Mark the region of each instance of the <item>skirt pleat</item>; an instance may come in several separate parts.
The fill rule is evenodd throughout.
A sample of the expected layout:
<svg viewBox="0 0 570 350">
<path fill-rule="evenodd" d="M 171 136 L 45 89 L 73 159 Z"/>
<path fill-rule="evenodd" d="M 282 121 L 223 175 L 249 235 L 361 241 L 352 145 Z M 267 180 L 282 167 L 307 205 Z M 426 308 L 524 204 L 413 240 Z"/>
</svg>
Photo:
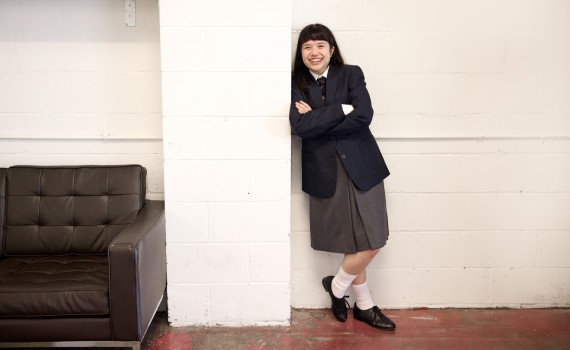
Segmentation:
<svg viewBox="0 0 570 350">
<path fill-rule="evenodd" d="M 337 177 L 336 190 L 334 196 L 330 198 L 324 198 L 310 197 L 310 215 L 311 245 L 313 249 L 330 252 L 341 253 L 351 253 L 380 248 L 386 245 L 389 233 L 385 191 L 383 181 L 366 192 L 356 188 L 337 156 Z"/>
</svg>

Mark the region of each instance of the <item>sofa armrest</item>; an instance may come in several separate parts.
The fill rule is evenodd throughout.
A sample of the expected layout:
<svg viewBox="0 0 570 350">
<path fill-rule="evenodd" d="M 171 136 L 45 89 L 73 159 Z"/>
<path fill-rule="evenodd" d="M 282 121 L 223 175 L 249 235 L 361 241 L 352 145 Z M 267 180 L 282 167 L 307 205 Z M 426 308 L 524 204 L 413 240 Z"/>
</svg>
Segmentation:
<svg viewBox="0 0 570 350">
<path fill-rule="evenodd" d="M 114 340 L 133 341 L 142 339 L 153 317 L 163 295 L 166 285 L 166 260 L 164 201 L 147 200 L 145 205 L 133 223 L 123 230 L 109 245 L 109 255 L 110 283 L 109 287 L 110 301 L 111 326 Z"/>
</svg>

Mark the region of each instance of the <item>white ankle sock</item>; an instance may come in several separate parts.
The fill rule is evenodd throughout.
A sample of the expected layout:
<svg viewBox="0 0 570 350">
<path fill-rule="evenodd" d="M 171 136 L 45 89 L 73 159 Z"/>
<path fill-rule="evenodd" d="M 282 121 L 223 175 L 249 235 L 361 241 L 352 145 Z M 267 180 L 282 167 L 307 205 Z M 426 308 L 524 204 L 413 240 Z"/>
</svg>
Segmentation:
<svg viewBox="0 0 570 350">
<path fill-rule="evenodd" d="M 349 274 L 343 270 L 341 265 L 337 274 L 332 281 L 331 289 L 336 298 L 340 298 L 344 297 L 345 293 L 348 288 L 352 283 L 357 276 L 358 275 L 353 275 Z"/>
<path fill-rule="evenodd" d="M 361 310 L 367 310 L 375 306 L 373 301 L 366 281 L 364 283 L 357 285 L 351 285 L 356 299 L 356 303 L 357 307 Z"/>
</svg>

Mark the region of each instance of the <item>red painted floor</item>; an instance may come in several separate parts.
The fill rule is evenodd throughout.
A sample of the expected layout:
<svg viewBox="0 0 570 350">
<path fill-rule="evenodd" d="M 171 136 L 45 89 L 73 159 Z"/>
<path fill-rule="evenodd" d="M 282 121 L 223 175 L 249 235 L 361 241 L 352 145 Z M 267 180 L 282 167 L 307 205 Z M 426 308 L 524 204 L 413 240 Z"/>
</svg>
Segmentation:
<svg viewBox="0 0 570 350">
<path fill-rule="evenodd" d="M 191 350 L 212 349 L 241 349 L 245 350 L 264 349 L 348 349 L 352 350 L 381 349 L 515 349 L 519 350 L 556 349 L 570 349 L 570 309 L 540 309 L 526 310 L 480 309 L 430 309 L 408 310 L 386 310 L 385 314 L 397 323 L 397 328 L 395 332 L 380 331 L 353 319 L 351 314 L 347 322 L 341 323 L 335 320 L 330 310 L 292 310 L 291 327 L 241 327 L 237 328 L 219 327 L 169 327 L 164 314 L 157 314 L 141 348 L 148 350 L 187 349 Z"/>
</svg>

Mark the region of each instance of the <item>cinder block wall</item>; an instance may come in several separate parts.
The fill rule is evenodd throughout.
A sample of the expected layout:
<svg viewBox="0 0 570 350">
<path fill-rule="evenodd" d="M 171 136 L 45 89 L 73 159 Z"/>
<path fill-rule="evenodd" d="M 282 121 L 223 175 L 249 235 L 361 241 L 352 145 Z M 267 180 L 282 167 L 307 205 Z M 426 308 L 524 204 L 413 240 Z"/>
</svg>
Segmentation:
<svg viewBox="0 0 570 350">
<path fill-rule="evenodd" d="M 386 183 L 391 234 L 389 242 L 372 265 L 368 277 L 374 300 L 382 307 L 542 307 L 570 305 L 570 150 L 570 1 L 514 0 L 486 1 L 449 0 L 433 1 L 370 1 L 317 0 L 293 2 L 293 48 L 299 31 L 307 23 L 321 22 L 333 28 L 346 62 L 360 65 L 364 70 L 375 110 L 372 128 L 392 172 Z M 320 283 L 322 276 L 336 272 L 341 256 L 312 251 L 309 244 L 308 199 L 300 190 L 300 144 L 293 137 L 292 242 L 292 306 L 297 307 L 327 307 L 330 302 Z"/>
<path fill-rule="evenodd" d="M 168 284 L 169 321 L 174 325 L 201 324 L 243 325 L 248 324 L 287 324 L 290 316 L 290 254 L 291 140 L 288 118 L 290 91 L 290 73 L 291 7 L 290 0 L 227 0 L 205 1 L 160 0 L 160 13 L 164 130 L 165 186 L 167 224 Z"/>
<path fill-rule="evenodd" d="M 321 21 L 335 30 L 346 60 L 364 67 L 376 112 L 373 128 L 393 174 L 386 182 L 392 235 L 389 244 L 374 264 L 369 277 L 374 298 L 381 307 L 448 306 L 570 306 L 570 224 L 567 212 L 570 205 L 570 14 L 570 1 L 451 1 L 269 1 L 255 0 L 194 2 L 161 0 L 159 13 L 156 1 L 137 0 L 137 27 L 125 28 L 123 1 L 2 0 L 0 12 L 0 167 L 16 164 L 141 163 L 149 169 L 149 197 L 163 198 L 162 116 L 164 112 L 169 260 L 169 314 L 173 324 L 232 324 L 287 323 L 290 305 L 297 307 L 324 307 L 329 305 L 319 281 L 324 274 L 333 273 L 341 257 L 311 251 L 308 241 L 307 197 L 300 192 L 299 141 L 292 138 L 292 180 L 289 174 L 291 144 L 286 116 L 289 99 L 290 51 L 299 29 L 308 23 Z"/>
<path fill-rule="evenodd" d="M 163 177 L 160 56 L 159 45 L 158 4 L 157 0 L 137 0 L 137 27 L 125 27 L 124 2 L 114 0 L 76 1 L 39 0 L 35 1 L 1 0 L 0 5 L 0 167 L 6 167 L 18 164 L 59 165 L 74 164 L 112 164 L 139 163 L 148 169 L 148 198 L 163 199 Z"/>
</svg>

